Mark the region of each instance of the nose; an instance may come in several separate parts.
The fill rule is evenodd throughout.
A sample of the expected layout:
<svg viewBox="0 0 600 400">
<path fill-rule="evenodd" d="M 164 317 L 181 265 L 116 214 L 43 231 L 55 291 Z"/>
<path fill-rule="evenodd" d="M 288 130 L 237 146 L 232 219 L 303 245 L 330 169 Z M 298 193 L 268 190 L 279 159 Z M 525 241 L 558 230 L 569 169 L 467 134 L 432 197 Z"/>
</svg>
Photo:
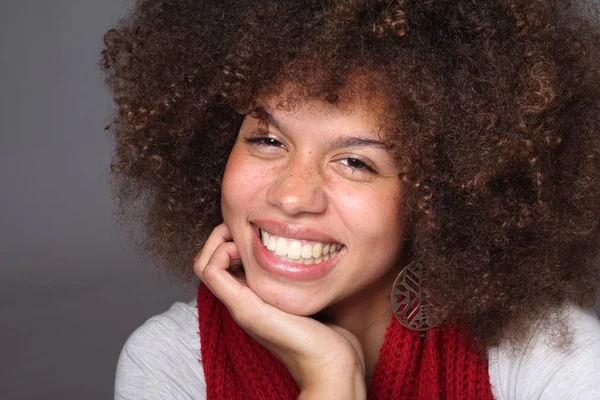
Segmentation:
<svg viewBox="0 0 600 400">
<path fill-rule="evenodd" d="M 325 211 L 327 207 L 327 197 L 324 188 L 324 182 L 321 174 L 317 166 L 313 166 L 309 160 L 291 160 L 286 167 L 275 173 L 278 174 L 266 192 L 267 202 L 278 207 L 287 214 L 294 215 L 305 213 L 319 214 Z"/>
</svg>

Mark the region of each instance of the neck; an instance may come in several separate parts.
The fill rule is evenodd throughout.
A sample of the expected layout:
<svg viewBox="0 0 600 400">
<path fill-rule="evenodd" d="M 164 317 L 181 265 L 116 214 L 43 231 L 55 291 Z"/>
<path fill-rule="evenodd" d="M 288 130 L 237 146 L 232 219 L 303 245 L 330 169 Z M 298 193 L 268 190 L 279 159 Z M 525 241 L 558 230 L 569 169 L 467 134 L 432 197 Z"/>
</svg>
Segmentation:
<svg viewBox="0 0 600 400">
<path fill-rule="evenodd" d="M 367 288 L 328 308 L 324 314 L 328 321 L 347 330 L 357 337 L 360 342 L 365 358 L 366 379 L 368 384 L 374 373 L 380 350 L 383 344 L 386 332 L 392 317 L 391 303 L 390 302 L 392 286 L 399 269 L 394 267 L 389 273 Z"/>
</svg>

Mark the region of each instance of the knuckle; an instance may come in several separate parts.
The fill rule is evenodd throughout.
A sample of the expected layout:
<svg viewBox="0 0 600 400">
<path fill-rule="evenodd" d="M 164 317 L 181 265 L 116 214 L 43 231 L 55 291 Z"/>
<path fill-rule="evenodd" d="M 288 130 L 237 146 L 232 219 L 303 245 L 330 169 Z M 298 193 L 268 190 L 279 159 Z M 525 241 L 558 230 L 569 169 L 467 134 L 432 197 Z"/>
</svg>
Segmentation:
<svg viewBox="0 0 600 400">
<path fill-rule="evenodd" d="M 203 271 L 203 267 L 200 262 L 200 255 L 198 254 L 195 258 L 194 260 L 193 269 L 196 276 L 201 277 Z"/>
<path fill-rule="evenodd" d="M 225 236 L 228 230 L 225 224 L 219 224 L 213 231 L 213 232 L 220 236 Z"/>
<path fill-rule="evenodd" d="M 209 263 L 201 272 L 201 278 L 206 281 L 213 281 L 217 278 L 219 273 L 219 269 L 213 264 Z"/>
</svg>

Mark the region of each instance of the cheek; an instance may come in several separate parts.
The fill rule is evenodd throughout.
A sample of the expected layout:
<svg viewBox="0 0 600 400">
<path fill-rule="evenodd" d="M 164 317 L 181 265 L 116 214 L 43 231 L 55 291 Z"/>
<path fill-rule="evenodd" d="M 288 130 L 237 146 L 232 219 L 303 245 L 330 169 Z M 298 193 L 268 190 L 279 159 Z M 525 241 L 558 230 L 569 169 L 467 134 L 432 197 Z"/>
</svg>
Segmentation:
<svg viewBox="0 0 600 400">
<path fill-rule="evenodd" d="M 387 265 L 389 261 L 398 259 L 401 253 L 404 234 L 403 218 L 399 210 L 401 199 L 401 192 L 393 186 L 374 191 L 349 190 L 343 191 L 338 191 L 337 202 L 340 216 L 351 235 L 357 249 L 369 249 L 369 254 L 375 257 L 382 257 Z"/>
<path fill-rule="evenodd" d="M 399 194 L 384 190 L 364 193 L 366 192 L 358 190 L 353 191 L 347 190 L 345 191 L 339 191 L 337 196 L 337 202 L 343 214 L 346 225 L 350 228 L 362 231 L 371 235 L 388 234 L 401 230 L 402 217 L 399 212 L 399 206 L 401 198 Z"/>
<path fill-rule="evenodd" d="M 246 211 L 251 202 L 259 199 L 258 195 L 262 189 L 266 176 L 265 171 L 252 163 L 252 159 L 244 155 L 239 151 L 234 148 L 231 153 L 228 160 L 223 178 L 222 187 L 221 205 L 224 220 L 228 223 L 228 219 Z"/>
</svg>

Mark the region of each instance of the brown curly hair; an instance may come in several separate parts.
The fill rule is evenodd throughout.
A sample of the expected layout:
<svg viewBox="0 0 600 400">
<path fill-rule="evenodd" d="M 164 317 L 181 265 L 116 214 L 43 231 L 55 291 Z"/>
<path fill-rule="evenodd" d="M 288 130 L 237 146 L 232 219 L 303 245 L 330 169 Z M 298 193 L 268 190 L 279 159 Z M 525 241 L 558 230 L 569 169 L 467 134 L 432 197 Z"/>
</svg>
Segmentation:
<svg viewBox="0 0 600 400">
<path fill-rule="evenodd" d="M 287 82 L 302 88 L 294 94 L 300 102 L 317 98 L 334 104 L 342 101 L 358 75 L 368 82 L 360 91 L 373 91 L 384 97 L 391 125 L 386 139 L 405 169 L 401 176 L 410 188 L 402 206 L 406 216 L 410 246 L 410 261 L 427 273 L 424 286 L 439 314 L 464 321 L 486 345 L 517 334 L 542 312 L 567 302 L 591 305 L 600 284 L 598 257 L 600 246 L 600 32 L 595 5 L 563 0 L 325 0 L 218 0 L 140 0 L 116 28 L 106 33 L 102 62 L 118 109 L 110 128 L 115 132 L 116 148 L 112 169 L 122 210 L 142 210 L 148 230 L 145 243 L 162 266 L 188 281 L 193 280 L 192 259 L 214 226 L 220 222 L 220 184 L 227 158 L 245 114 L 255 110 L 258 96 L 280 95 Z"/>
</svg>

